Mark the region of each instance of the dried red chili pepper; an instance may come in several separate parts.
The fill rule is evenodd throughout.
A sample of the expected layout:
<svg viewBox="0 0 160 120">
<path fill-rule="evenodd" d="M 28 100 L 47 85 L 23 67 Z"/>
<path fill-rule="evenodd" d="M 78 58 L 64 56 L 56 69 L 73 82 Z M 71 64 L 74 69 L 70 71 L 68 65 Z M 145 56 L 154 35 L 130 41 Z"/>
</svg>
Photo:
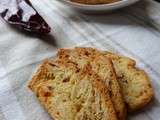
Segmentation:
<svg viewBox="0 0 160 120">
<path fill-rule="evenodd" d="M 23 29 L 31 32 L 42 33 L 49 33 L 51 29 L 50 28 L 48 24 L 45 21 L 38 13 L 35 8 L 34 8 L 29 0 L 0 0 L 0 14 L 3 19 L 8 23 L 15 26 L 19 27 Z"/>
</svg>

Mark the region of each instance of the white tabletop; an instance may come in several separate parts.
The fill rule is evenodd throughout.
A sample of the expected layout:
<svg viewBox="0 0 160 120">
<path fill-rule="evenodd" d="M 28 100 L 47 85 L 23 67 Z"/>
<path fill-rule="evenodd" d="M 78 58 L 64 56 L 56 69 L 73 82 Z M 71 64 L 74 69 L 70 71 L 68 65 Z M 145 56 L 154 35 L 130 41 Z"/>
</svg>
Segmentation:
<svg viewBox="0 0 160 120">
<path fill-rule="evenodd" d="M 144 110 L 133 115 L 129 115 L 128 120 L 160 120 L 160 11 L 160 4 L 151 0 L 144 0 L 132 6 L 109 13 L 98 15 L 90 15 L 79 13 L 67 7 L 55 0 L 32 0 L 33 3 L 37 10 L 41 13 L 52 28 L 52 32 L 49 36 L 43 37 L 30 36 L 21 32 L 16 31 L 10 27 L 0 18 L 0 120 L 51 120 L 51 119 L 28 88 L 26 87 L 27 83 L 36 67 L 39 62 L 46 58 L 54 56 L 56 53 L 58 48 L 65 47 L 85 46 L 89 46 L 112 51 L 135 58 L 138 66 L 146 70 L 150 77 L 151 78 L 155 93 L 155 98 L 151 104 Z"/>
</svg>

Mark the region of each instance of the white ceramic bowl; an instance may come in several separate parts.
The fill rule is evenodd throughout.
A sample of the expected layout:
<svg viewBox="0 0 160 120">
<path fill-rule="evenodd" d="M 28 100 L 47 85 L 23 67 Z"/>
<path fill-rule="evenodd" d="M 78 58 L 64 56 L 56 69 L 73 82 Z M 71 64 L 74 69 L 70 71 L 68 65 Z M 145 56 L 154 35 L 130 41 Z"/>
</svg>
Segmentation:
<svg viewBox="0 0 160 120">
<path fill-rule="evenodd" d="M 113 10 L 124 7 L 128 6 L 135 3 L 139 1 L 140 0 L 123 0 L 116 2 L 108 4 L 103 4 L 93 5 L 79 4 L 81 3 L 72 2 L 69 0 L 57 0 L 60 1 L 65 4 L 70 6 L 79 10 L 88 11 L 108 11 Z"/>
</svg>

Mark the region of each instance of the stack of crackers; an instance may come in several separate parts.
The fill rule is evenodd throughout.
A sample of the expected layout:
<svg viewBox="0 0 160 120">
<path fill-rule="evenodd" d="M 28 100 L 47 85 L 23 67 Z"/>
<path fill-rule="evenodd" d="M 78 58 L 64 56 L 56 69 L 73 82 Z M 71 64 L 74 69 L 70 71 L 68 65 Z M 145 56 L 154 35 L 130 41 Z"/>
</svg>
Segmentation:
<svg viewBox="0 0 160 120">
<path fill-rule="evenodd" d="M 38 69 L 29 83 L 29 87 L 36 95 L 41 103 L 46 109 L 51 116 L 56 120 L 125 120 L 128 112 L 133 112 L 138 110 L 142 108 L 148 104 L 151 100 L 153 96 L 153 90 L 148 75 L 142 70 L 136 67 L 136 62 L 133 60 L 127 57 L 120 56 L 116 54 L 105 51 L 101 51 L 93 48 L 74 48 L 72 49 L 60 49 L 57 54 L 57 57 L 53 59 L 48 59 L 43 62 Z"/>
</svg>

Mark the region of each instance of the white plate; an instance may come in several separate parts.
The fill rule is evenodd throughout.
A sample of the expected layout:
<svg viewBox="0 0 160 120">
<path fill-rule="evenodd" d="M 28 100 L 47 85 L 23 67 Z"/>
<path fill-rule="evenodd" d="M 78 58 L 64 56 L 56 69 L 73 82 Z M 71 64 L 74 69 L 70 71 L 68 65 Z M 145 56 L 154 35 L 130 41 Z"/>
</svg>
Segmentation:
<svg viewBox="0 0 160 120">
<path fill-rule="evenodd" d="M 92 5 L 81 4 L 73 2 L 72 2 L 69 0 L 57 0 L 60 1 L 65 4 L 70 6 L 79 10 L 88 11 L 108 11 L 113 10 L 124 7 L 128 6 L 137 2 L 138 1 L 140 0 L 123 0 L 116 2 L 108 4 L 104 4 Z"/>
</svg>

